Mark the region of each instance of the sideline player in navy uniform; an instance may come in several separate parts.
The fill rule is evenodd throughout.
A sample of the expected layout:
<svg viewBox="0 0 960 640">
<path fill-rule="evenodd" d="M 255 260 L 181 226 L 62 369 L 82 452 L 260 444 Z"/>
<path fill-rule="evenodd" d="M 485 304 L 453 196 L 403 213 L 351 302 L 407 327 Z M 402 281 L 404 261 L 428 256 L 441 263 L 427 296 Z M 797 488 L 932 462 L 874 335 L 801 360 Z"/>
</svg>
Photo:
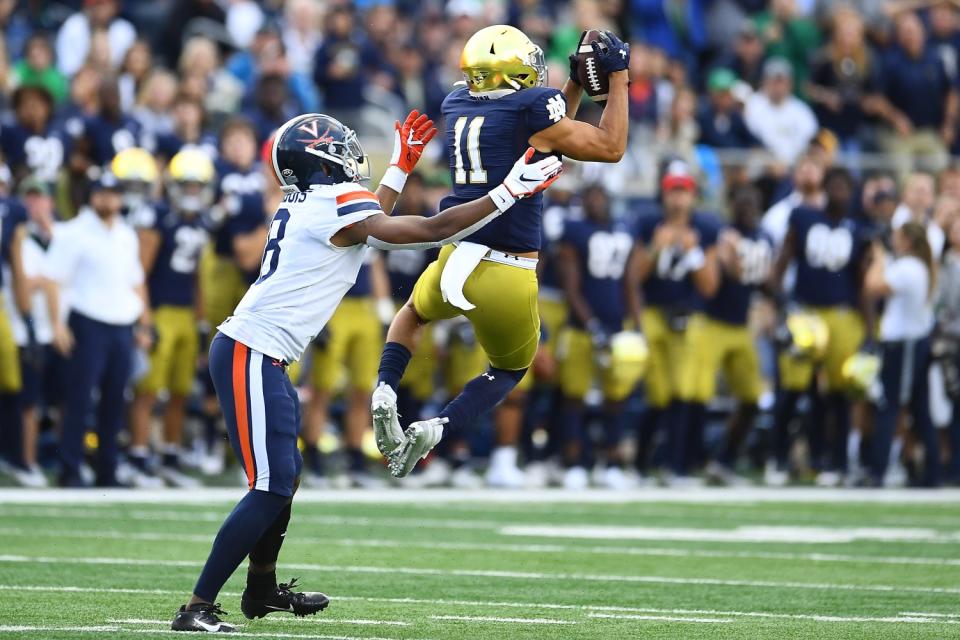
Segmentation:
<svg viewBox="0 0 960 640">
<path fill-rule="evenodd" d="M 796 416 L 798 399 L 808 389 L 814 392 L 813 415 L 810 423 L 813 464 L 821 473 L 817 484 L 836 485 L 847 468 L 847 442 L 850 419 L 850 405 L 843 370 L 843 363 L 857 352 L 868 333 L 867 326 L 873 326 L 873 304 L 862 295 L 862 283 L 869 254 L 869 232 L 864 224 L 850 214 L 855 182 L 844 169 L 832 168 L 826 173 L 823 183 L 827 202 L 823 209 L 802 205 L 792 211 L 786 238 L 772 274 L 771 287 L 778 291 L 788 264 L 796 261 L 797 275 L 791 302 L 817 316 L 826 328 L 827 342 L 821 359 L 795 358 L 785 351 L 778 358 L 779 374 L 774 424 L 774 452 L 776 469 L 769 468 L 766 478 L 769 484 L 785 484 L 790 440 L 788 426 Z M 821 394 L 815 378 L 816 371 L 822 368 L 825 375 L 825 386 Z"/>
<path fill-rule="evenodd" d="M 704 415 L 703 406 L 715 396 L 717 373 L 722 371 L 731 393 L 738 403 L 736 409 L 731 415 L 725 442 L 719 454 L 707 466 L 708 475 L 723 484 L 741 484 L 745 481 L 736 475 L 733 469 L 740 446 L 751 429 L 757 414 L 762 385 L 759 359 L 754 339 L 748 324 L 748 317 L 754 295 L 768 281 L 773 258 L 773 239 L 759 227 L 761 195 L 752 185 L 736 187 L 731 195 L 732 224 L 721 231 L 717 244 L 717 255 L 721 279 L 716 293 L 706 301 L 703 316 L 695 320 L 699 325 L 698 330 L 692 331 L 688 349 L 688 366 L 681 384 L 683 399 L 695 405 L 693 415 Z M 702 435 L 696 425 L 692 425 L 691 439 L 702 441 Z"/>
<path fill-rule="evenodd" d="M 248 554 L 251 561 L 240 609 L 248 619 L 283 610 L 299 616 L 317 613 L 330 602 L 322 593 L 295 593 L 293 583 L 276 583 L 276 562 L 286 531 L 302 464 L 297 445 L 300 417 L 299 398 L 286 373 L 287 364 L 297 360 L 330 318 L 356 277 L 369 245 L 382 249 L 421 249 L 457 241 L 511 208 L 518 198 L 534 196 L 555 180 L 563 167 L 555 156 L 529 164 L 532 149 L 516 163 L 504 182 L 484 197 L 429 218 L 414 216 L 388 217 L 425 145 L 436 133 L 431 121 L 414 111 L 398 129 L 392 163 L 374 194 L 358 184 L 369 177 L 369 165 L 354 132 L 329 116 L 309 113 L 290 120 L 275 134 L 270 155 L 276 178 L 286 194 L 271 223 L 260 274 L 234 312 L 220 327 L 210 349 L 210 368 L 234 452 L 245 468 L 250 489 L 222 525 L 189 602 L 180 608 L 171 626 L 174 631 L 230 632 L 236 629 L 219 618 L 224 613 L 214 601 L 226 581 Z M 399 428 L 389 437 L 404 438 Z"/>
<path fill-rule="evenodd" d="M 615 489 L 627 488 L 630 484 L 624 473 L 622 452 L 624 403 L 638 381 L 638 377 L 619 375 L 625 372 L 610 366 L 611 337 L 623 330 L 626 318 L 623 279 L 626 264 L 634 242 L 626 222 L 615 220 L 611 217 L 609 197 L 601 185 L 590 185 L 583 192 L 584 220 L 567 222 L 560 242 L 557 266 L 570 310 L 570 326 L 562 330 L 558 339 L 559 381 L 565 404 L 561 416 L 564 461 L 567 468 L 564 477 L 564 488 L 583 489 L 589 484 L 584 457 L 584 401 L 595 380 L 599 380 L 604 402 L 605 455 L 606 468 L 599 480 L 603 486 Z"/>
<path fill-rule="evenodd" d="M 17 88 L 12 97 L 13 118 L 5 119 L 0 127 L 0 148 L 9 167 L 15 177 L 20 180 L 28 174 L 51 185 L 58 179 L 59 173 L 72 149 L 71 140 L 65 131 L 54 123 L 54 100 L 43 86 L 26 85 Z"/>
<path fill-rule="evenodd" d="M 471 381 L 439 414 L 454 428 L 463 428 L 505 398 L 517 385 L 534 359 L 540 338 L 536 268 L 541 242 L 542 196 L 522 202 L 515 214 L 485 227 L 457 247 L 446 247 L 420 278 L 412 295 L 390 327 L 380 363 L 379 384 L 372 401 L 375 431 L 382 454 L 393 454 L 393 473 L 400 478 L 410 473 L 420 455 L 424 455 L 442 438 L 442 427 L 431 433 L 412 433 L 400 448 L 383 435 L 399 425 L 395 393 L 415 347 L 417 330 L 427 322 L 463 316 L 470 321 L 491 367 Z M 621 158 L 627 145 L 627 74 L 630 47 L 606 31 L 593 46 L 599 68 L 609 76 L 609 97 L 598 126 L 574 120 L 582 90 L 572 73 L 562 92 L 546 87 L 546 68 L 542 50 L 518 29 L 501 24 L 478 30 L 465 45 L 459 62 L 467 86 L 456 89 L 445 98 L 442 109 L 445 120 L 453 193 L 441 202 L 440 210 L 477 198 L 506 175 L 516 157 L 529 145 L 542 152 L 558 153 L 580 160 L 615 162 Z"/>
<path fill-rule="evenodd" d="M 159 392 L 166 389 L 169 393 L 163 421 L 163 448 L 157 473 L 172 485 L 191 487 L 197 484 L 195 480 L 183 475 L 180 464 L 180 448 L 188 396 L 195 380 L 200 344 L 197 330 L 198 286 L 198 265 L 202 251 L 208 240 L 208 234 L 201 216 L 213 203 L 215 173 L 213 164 L 205 152 L 195 149 L 186 149 L 173 157 L 167 169 L 167 195 L 170 206 L 156 205 L 153 221 L 139 220 L 143 226 L 139 231 L 141 261 L 147 277 L 148 297 L 158 338 L 150 355 L 149 373 L 138 383 L 131 411 L 133 444 L 144 448 L 148 445 L 151 415 Z"/>
<path fill-rule="evenodd" d="M 637 463 L 640 473 L 646 473 L 653 438 L 659 429 L 666 428 L 672 482 L 683 483 L 686 476 L 688 447 L 687 429 L 698 418 L 681 396 L 681 382 L 687 365 L 687 346 L 691 330 L 697 330 L 700 321 L 694 321 L 702 311 L 705 299 L 713 296 L 719 283 L 715 246 L 719 224 L 712 216 L 694 211 L 697 186 L 687 164 L 674 160 L 668 166 L 661 181 L 663 212 L 642 217 L 637 222 L 637 239 L 628 266 L 626 281 L 628 306 L 633 319 L 642 329 L 649 346 L 649 374 L 646 379 L 647 410 L 639 425 Z"/>
</svg>

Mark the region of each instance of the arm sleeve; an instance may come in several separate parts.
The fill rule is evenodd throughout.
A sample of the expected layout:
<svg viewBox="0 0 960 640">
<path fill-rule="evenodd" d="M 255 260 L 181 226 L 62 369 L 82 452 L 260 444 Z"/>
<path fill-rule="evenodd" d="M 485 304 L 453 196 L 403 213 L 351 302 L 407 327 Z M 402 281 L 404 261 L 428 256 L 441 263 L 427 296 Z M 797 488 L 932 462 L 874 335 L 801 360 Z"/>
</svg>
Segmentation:
<svg viewBox="0 0 960 640">
<path fill-rule="evenodd" d="M 566 115 L 566 101 L 562 93 L 558 89 L 539 89 L 527 107 L 526 116 L 527 127 L 532 135 L 557 123 Z"/>
</svg>

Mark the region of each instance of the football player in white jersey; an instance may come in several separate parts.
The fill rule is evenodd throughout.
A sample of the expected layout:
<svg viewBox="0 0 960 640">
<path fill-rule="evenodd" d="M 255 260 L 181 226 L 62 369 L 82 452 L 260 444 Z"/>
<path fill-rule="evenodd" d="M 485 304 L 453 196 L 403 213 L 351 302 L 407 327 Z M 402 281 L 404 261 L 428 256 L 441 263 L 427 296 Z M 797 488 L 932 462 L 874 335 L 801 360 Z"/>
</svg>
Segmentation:
<svg viewBox="0 0 960 640">
<path fill-rule="evenodd" d="M 236 628 L 222 621 L 216 598 L 224 583 L 248 555 L 250 562 L 240 610 L 250 619 L 280 610 L 303 616 L 325 609 L 330 600 L 323 594 L 293 592 L 294 582 L 277 584 L 276 562 L 290 516 L 291 501 L 298 484 L 302 461 L 296 444 L 301 421 L 298 396 L 286 373 L 287 364 L 296 360 L 324 326 L 356 278 L 368 246 L 384 249 L 424 249 L 454 242 L 488 223 L 521 199 L 541 192 L 560 175 L 562 165 L 554 155 L 530 164 L 531 148 L 503 181 L 486 196 L 449 209 L 434 217 L 389 216 L 407 178 L 436 130 L 428 118 L 413 111 L 397 129 L 392 163 L 374 194 L 360 184 L 370 175 L 367 160 L 353 130 L 327 115 L 309 114 L 290 119 L 274 136 L 271 152 L 273 169 L 285 195 L 271 223 L 259 276 L 211 343 L 209 365 L 234 452 L 245 468 L 250 490 L 223 523 L 188 604 L 180 608 L 171 626 L 176 631 L 230 632 Z"/>
</svg>

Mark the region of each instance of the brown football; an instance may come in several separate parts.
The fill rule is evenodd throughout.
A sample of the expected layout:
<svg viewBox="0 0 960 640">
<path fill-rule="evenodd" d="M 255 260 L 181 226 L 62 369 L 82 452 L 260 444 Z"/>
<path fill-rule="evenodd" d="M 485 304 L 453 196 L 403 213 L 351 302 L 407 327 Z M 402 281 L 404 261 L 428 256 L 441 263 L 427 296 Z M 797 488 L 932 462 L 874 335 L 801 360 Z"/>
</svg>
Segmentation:
<svg viewBox="0 0 960 640">
<path fill-rule="evenodd" d="M 609 78 L 600 68 L 591 44 L 599 39 L 600 31 L 592 28 L 582 34 L 577 50 L 578 66 L 578 76 L 580 84 L 588 96 L 595 102 L 601 105 L 605 104 L 608 96 L 609 86 Z M 605 48 L 604 44 L 600 42 L 600 47 Z"/>
</svg>

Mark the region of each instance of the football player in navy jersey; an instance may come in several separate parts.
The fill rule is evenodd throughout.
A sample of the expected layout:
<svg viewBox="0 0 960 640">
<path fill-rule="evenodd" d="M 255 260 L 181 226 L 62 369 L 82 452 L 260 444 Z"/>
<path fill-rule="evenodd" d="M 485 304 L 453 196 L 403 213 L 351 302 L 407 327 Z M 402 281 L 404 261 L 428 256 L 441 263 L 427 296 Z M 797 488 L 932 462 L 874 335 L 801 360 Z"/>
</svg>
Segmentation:
<svg viewBox="0 0 960 640">
<path fill-rule="evenodd" d="M 774 429 L 774 465 L 768 465 L 767 483 L 780 485 L 787 481 L 786 468 L 789 451 L 789 425 L 796 416 L 798 399 L 812 386 L 815 393 L 814 411 L 810 421 L 813 464 L 821 472 L 817 483 L 831 485 L 838 483 L 847 467 L 847 441 L 850 417 L 850 409 L 843 373 L 843 363 L 857 351 L 868 334 L 866 327 L 872 326 L 873 310 L 862 294 L 862 281 L 865 270 L 870 238 L 867 227 L 850 215 L 855 183 L 849 173 L 834 167 L 826 173 L 823 183 L 827 198 L 824 209 L 807 206 L 799 206 L 791 212 L 787 235 L 772 274 L 771 285 L 777 291 L 788 264 L 795 262 L 797 266 L 796 284 L 791 295 L 791 303 L 815 314 L 826 328 L 827 342 L 821 358 L 795 358 L 786 350 L 778 357 L 779 373 Z M 820 394 L 814 375 L 821 367 L 825 374 L 825 387 Z"/>
<path fill-rule="evenodd" d="M 174 156 L 166 170 L 167 196 L 170 206 L 156 205 L 153 221 L 141 220 L 139 232 L 141 261 L 147 278 L 148 292 L 157 339 L 150 357 L 149 373 L 138 383 L 131 413 L 133 438 L 131 453 L 145 457 L 149 436 L 150 417 L 159 391 L 168 390 L 169 396 L 164 417 L 163 449 L 157 473 L 173 486 L 196 486 L 196 481 L 181 472 L 180 451 L 187 401 L 195 379 L 200 346 L 197 329 L 198 285 L 198 266 L 202 251 L 209 238 L 201 214 L 213 204 L 215 171 L 213 164 L 204 152 L 189 148 Z"/>
<path fill-rule="evenodd" d="M 681 393 L 687 401 L 700 406 L 694 409 L 694 414 L 703 414 L 702 406 L 714 397 L 717 372 L 722 370 L 727 384 L 738 404 L 730 419 L 726 440 L 716 459 L 709 464 L 707 470 L 710 477 L 724 484 L 740 484 L 743 480 L 734 474 L 733 468 L 740 446 L 756 418 L 762 386 L 759 358 L 753 337 L 748 326 L 748 316 L 754 294 L 768 281 L 773 259 L 773 239 L 759 228 L 761 209 L 761 194 L 752 186 L 744 185 L 734 189 L 731 195 L 732 224 L 721 231 L 717 245 L 717 255 L 721 279 L 716 293 L 706 301 L 703 316 L 697 320 L 701 325 L 700 330 L 691 332 L 688 347 L 689 358 Z M 695 423 L 691 439 L 699 439 Z"/>
<path fill-rule="evenodd" d="M 357 487 L 376 486 L 383 483 L 367 474 L 365 456 L 362 449 L 363 437 L 370 423 L 369 407 L 371 386 L 376 377 L 379 344 L 383 338 L 383 326 L 391 320 L 394 311 L 382 256 L 378 252 L 368 251 L 356 280 L 329 321 L 321 338 L 315 342 L 310 380 L 313 392 L 304 421 L 303 437 L 308 471 L 304 482 L 320 487 L 326 471 L 317 445 L 327 423 L 330 403 L 337 391 L 344 387 L 347 408 L 342 431 L 342 444 L 346 459 L 348 482 Z"/>
<path fill-rule="evenodd" d="M 649 374 L 646 380 L 646 398 L 648 407 L 639 427 L 637 463 L 639 472 L 646 473 L 650 445 L 657 430 L 665 425 L 673 481 L 682 485 L 686 480 L 689 446 L 687 428 L 700 417 L 681 395 L 682 381 L 685 369 L 690 364 L 685 357 L 691 329 L 698 330 L 705 299 L 713 297 L 720 282 L 715 247 L 719 224 L 713 216 L 694 211 L 697 184 L 684 162 L 674 161 L 669 164 L 661 181 L 663 212 L 644 216 L 637 221 L 636 240 L 626 275 L 627 299 L 631 316 L 642 329 L 649 346 Z"/>
<path fill-rule="evenodd" d="M 464 316 L 470 321 L 490 363 L 489 370 L 472 379 L 440 413 L 454 429 L 463 427 L 504 399 L 518 384 L 535 357 L 540 338 L 536 267 L 541 238 L 541 195 L 520 203 L 507 223 L 495 222 L 469 236 L 455 249 L 446 247 L 418 281 L 410 300 L 393 321 L 381 359 L 379 384 L 373 400 L 374 426 L 384 454 L 395 452 L 397 476 L 407 475 L 416 463 L 408 453 L 426 443 L 438 441 L 442 432 L 414 434 L 397 448 L 382 439 L 398 423 L 395 392 L 415 347 L 418 327 L 430 321 Z M 558 153 L 580 160 L 616 162 L 624 155 L 627 139 L 627 72 L 630 48 L 608 31 L 593 46 L 600 72 L 609 75 L 609 96 L 598 126 L 574 120 L 582 93 L 574 72 L 561 91 L 546 87 L 546 67 L 542 50 L 517 28 L 497 24 L 477 31 L 464 46 L 460 63 L 466 85 L 448 94 L 442 105 L 453 193 L 441 201 L 440 210 L 472 200 L 507 174 L 513 158 L 529 146 L 540 152 Z"/>
<path fill-rule="evenodd" d="M 123 112 L 118 84 L 115 78 L 108 78 L 101 79 L 99 94 L 100 101 L 98 113 L 84 119 L 77 145 L 89 158 L 93 165 L 102 166 L 109 164 L 118 152 L 131 147 L 143 147 L 149 150 L 155 149 L 156 143 L 152 135 L 144 135 L 144 129 L 138 121 Z"/>
<path fill-rule="evenodd" d="M 20 179 L 29 174 L 47 183 L 55 182 L 71 148 L 69 135 L 53 123 L 53 99 L 44 87 L 27 85 L 19 87 L 12 96 L 13 119 L 4 120 L 0 128 L 0 148 L 7 163 L 16 178 Z"/>
<path fill-rule="evenodd" d="M 5 309 L 0 304 L 0 464 L 15 477 L 27 477 L 30 471 L 24 463 L 22 448 L 22 416 L 19 399 L 22 388 L 22 378 L 18 348 L 14 336 L 10 319 Z M 25 224 L 27 220 L 26 210 L 20 202 L 13 198 L 1 197 L 0 202 L 0 263 L 6 263 L 10 268 L 16 309 L 20 313 L 28 313 L 30 307 L 29 294 L 25 285 L 20 252 L 20 245 L 26 233 Z M 0 285 L 4 275 L 0 269 Z"/>
<path fill-rule="evenodd" d="M 595 381 L 599 381 L 604 401 L 605 454 L 607 467 L 599 479 L 604 487 L 624 489 L 630 484 L 623 472 L 623 403 L 640 380 L 610 366 L 611 337 L 623 330 L 626 318 L 623 279 L 626 264 L 634 244 L 629 225 L 611 217 L 609 196 L 600 184 L 587 187 L 583 194 L 584 220 L 566 222 L 560 242 L 557 266 L 570 311 L 570 326 L 562 331 L 558 340 L 559 382 L 564 399 L 561 433 L 565 466 L 564 487 L 583 490 L 588 484 L 583 442 L 584 400 Z"/>
</svg>

